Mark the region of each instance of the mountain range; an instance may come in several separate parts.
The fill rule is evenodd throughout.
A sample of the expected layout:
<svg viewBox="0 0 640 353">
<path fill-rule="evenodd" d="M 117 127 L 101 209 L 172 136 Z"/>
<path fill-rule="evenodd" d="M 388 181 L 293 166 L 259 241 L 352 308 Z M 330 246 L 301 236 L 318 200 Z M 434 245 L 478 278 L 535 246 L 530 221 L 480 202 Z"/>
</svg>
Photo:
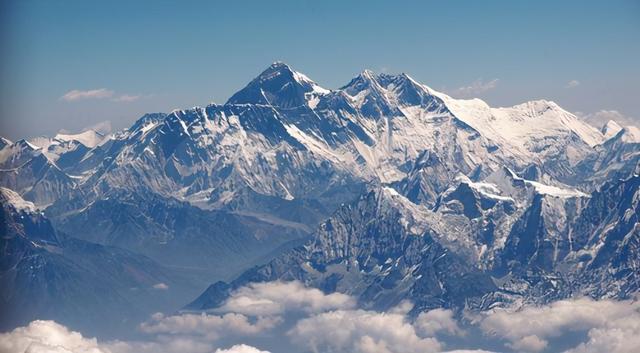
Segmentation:
<svg viewBox="0 0 640 353">
<path fill-rule="evenodd" d="M 327 90 L 282 62 L 275 62 L 225 103 L 142 116 L 129 128 L 107 136 L 93 131 L 16 141 L 0 140 L 0 185 L 3 189 L 2 306 L 15 306 L 18 299 L 36 303 L 19 323 L 47 315 L 63 322 L 73 322 L 80 315 L 66 310 L 50 312 L 52 306 L 74 297 L 78 310 L 94 306 L 90 299 L 113 298 L 112 312 L 150 298 L 158 300 L 158 283 L 174 291 L 169 309 L 202 310 L 217 308 L 233 290 L 249 283 L 274 280 L 297 280 L 327 292 L 337 291 L 354 295 L 364 307 L 388 309 L 409 298 L 415 303 L 414 312 L 437 307 L 477 310 L 523 302 L 543 303 L 582 294 L 596 298 L 628 298 L 638 291 L 640 268 L 639 183 L 640 129 L 611 122 L 595 128 L 551 101 L 537 100 L 510 107 L 493 108 L 480 99 L 459 100 L 430 88 L 405 75 L 375 74 L 367 69 L 339 89 Z M 95 269 L 115 271 L 108 281 Z M 37 295 L 46 291 L 66 298 Z M 29 275 L 41 280 L 28 282 Z"/>
</svg>

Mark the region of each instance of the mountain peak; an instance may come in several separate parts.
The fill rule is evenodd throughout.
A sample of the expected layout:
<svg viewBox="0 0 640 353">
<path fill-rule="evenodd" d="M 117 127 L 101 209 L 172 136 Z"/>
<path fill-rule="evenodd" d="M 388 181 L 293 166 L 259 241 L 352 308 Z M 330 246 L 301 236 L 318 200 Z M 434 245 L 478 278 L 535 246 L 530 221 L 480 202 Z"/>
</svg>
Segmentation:
<svg viewBox="0 0 640 353">
<path fill-rule="evenodd" d="M 259 74 L 253 81 L 265 81 L 270 79 L 274 76 L 281 75 L 286 75 L 293 78 L 295 72 L 289 65 L 285 63 L 280 61 L 276 61 Z"/>
<path fill-rule="evenodd" d="M 362 73 L 358 76 L 372 80 L 375 80 L 376 76 L 377 76 L 372 70 L 366 69 L 362 71 Z"/>
<path fill-rule="evenodd" d="M 290 66 L 286 63 L 282 61 L 274 61 L 270 66 L 269 68 L 275 68 L 289 70 L 289 71 L 293 71 Z"/>
<path fill-rule="evenodd" d="M 618 134 L 623 128 L 623 127 L 616 122 L 612 120 L 610 120 L 602 127 L 601 131 L 604 136 L 605 139 L 608 139 Z"/>
<path fill-rule="evenodd" d="M 89 148 L 93 148 L 100 144 L 104 140 L 106 136 L 92 129 L 89 129 L 76 134 L 65 133 L 61 132 L 56 135 L 54 139 L 67 142 L 68 141 L 75 141 L 79 142 Z"/>
<path fill-rule="evenodd" d="M 287 64 L 277 61 L 272 64 L 253 80 L 244 88 L 233 95 L 227 102 L 227 104 L 253 104 L 270 105 L 282 108 L 292 108 L 307 105 L 307 98 L 311 95 L 321 95 L 329 92 L 329 90 L 322 88 L 305 75 L 294 70 Z"/>
</svg>

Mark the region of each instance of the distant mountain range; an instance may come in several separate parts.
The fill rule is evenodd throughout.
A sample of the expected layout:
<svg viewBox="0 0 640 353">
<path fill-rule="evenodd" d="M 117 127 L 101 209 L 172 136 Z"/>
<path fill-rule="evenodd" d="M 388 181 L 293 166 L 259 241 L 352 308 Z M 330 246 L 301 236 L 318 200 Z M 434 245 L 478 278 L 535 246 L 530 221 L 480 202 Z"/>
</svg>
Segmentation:
<svg viewBox="0 0 640 353">
<path fill-rule="evenodd" d="M 640 129 L 610 122 L 598 130 L 550 101 L 540 100 L 505 108 L 492 108 L 480 99 L 458 100 L 423 85 L 407 75 L 375 74 L 366 70 L 338 90 L 325 89 L 284 63 L 276 62 L 223 104 L 145 115 L 129 128 L 107 136 L 93 131 L 13 142 L 0 140 L 0 184 L 3 188 L 3 288 L 3 305 L 14 305 L 17 297 L 39 303 L 29 315 L 36 318 L 65 299 L 38 295 L 49 288 L 70 288 L 66 298 L 88 298 L 86 287 L 111 298 L 123 285 L 148 288 L 156 282 L 176 287 L 185 303 L 193 289 L 217 281 L 186 308 L 203 311 L 218 306 L 233 289 L 253 281 L 296 279 L 329 292 L 335 290 L 355 295 L 367 307 L 390 308 L 404 299 L 413 299 L 416 311 L 437 307 L 481 309 L 516 301 L 542 302 L 578 295 L 625 298 L 638 290 L 640 228 L 638 224 Z M 33 257 L 35 253 L 41 260 L 38 285 L 22 285 Z M 109 281 L 99 281 L 95 268 L 114 269 L 115 264 L 131 263 Z M 51 316 L 63 320 L 74 315 L 65 311 Z M 121 277 L 135 271 L 135 280 Z M 122 306 L 132 303 L 126 294 Z M 49 276 L 62 271 L 70 275 Z"/>
</svg>

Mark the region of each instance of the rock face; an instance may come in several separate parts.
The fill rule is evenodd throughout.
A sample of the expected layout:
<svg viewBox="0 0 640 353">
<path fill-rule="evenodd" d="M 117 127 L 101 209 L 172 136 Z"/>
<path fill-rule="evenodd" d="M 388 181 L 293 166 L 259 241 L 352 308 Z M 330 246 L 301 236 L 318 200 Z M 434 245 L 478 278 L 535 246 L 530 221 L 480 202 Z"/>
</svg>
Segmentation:
<svg viewBox="0 0 640 353">
<path fill-rule="evenodd" d="M 462 258 L 440 244 L 428 223 L 429 213 L 389 188 L 381 188 L 366 193 L 352 204 L 341 207 L 335 214 L 321 224 L 313 241 L 302 247 L 294 249 L 265 265 L 248 271 L 228 286 L 221 283 L 212 285 L 201 297 L 187 307 L 191 309 L 200 310 L 211 308 L 221 303 L 228 291 L 253 281 L 299 280 L 328 292 L 338 291 L 358 296 L 364 306 L 388 308 L 407 298 L 411 299 L 417 304 L 415 310 L 434 307 L 464 305 L 466 299 L 479 299 L 484 295 L 494 291 L 495 287 L 489 276 L 470 265 Z"/>
<path fill-rule="evenodd" d="M 609 297 L 628 298 L 639 290 L 638 271 L 640 228 L 638 221 L 639 180 L 637 175 L 613 184 L 606 184 L 599 190 L 588 196 L 579 192 L 554 188 L 510 175 L 513 188 L 509 196 L 495 184 L 471 182 L 464 178 L 458 178 L 459 183 L 442 194 L 436 207 L 431 209 L 411 203 L 408 199 L 389 188 L 376 188 L 353 203 L 342 207 L 319 227 L 312 241 L 242 275 L 228 284 L 220 282 L 213 285 L 185 309 L 206 310 L 220 305 L 231 291 L 250 282 L 280 280 L 298 280 L 328 292 L 338 291 L 356 295 L 364 306 L 387 309 L 408 298 L 416 304 L 416 311 L 437 307 L 468 308 L 482 309 L 515 301 L 546 302 L 575 295 L 587 295 L 599 298 Z"/>
<path fill-rule="evenodd" d="M 640 213 L 640 178 L 637 174 L 630 178 L 609 182 L 602 186 L 597 192 L 593 193 L 583 211 L 573 224 L 571 236 L 574 243 L 572 256 L 580 267 L 585 268 L 580 274 L 577 282 L 582 289 L 594 297 L 615 297 L 622 298 L 629 297 L 640 288 L 640 225 L 639 221 Z"/>
<path fill-rule="evenodd" d="M 387 307 L 407 297 L 419 304 L 416 310 L 438 306 L 480 308 L 516 300 L 545 301 L 580 293 L 596 296 L 628 296 L 637 289 L 637 178 L 640 149 L 638 128 L 609 124 L 601 131 L 587 124 L 551 101 L 537 100 L 506 108 L 492 108 L 479 99 L 459 100 L 425 86 L 406 75 L 375 74 L 366 70 L 337 90 L 325 89 L 284 63 L 274 63 L 223 104 L 145 115 L 129 128 L 106 137 L 94 132 L 14 142 L 0 139 L 0 185 L 12 189 L 46 215 L 56 228 L 76 238 L 108 247 L 115 246 L 187 272 L 195 281 L 226 279 L 260 263 L 234 281 L 214 285 L 189 308 L 211 308 L 236 287 L 251 280 L 298 279 L 320 288 L 356 294 L 364 305 Z"/>
</svg>

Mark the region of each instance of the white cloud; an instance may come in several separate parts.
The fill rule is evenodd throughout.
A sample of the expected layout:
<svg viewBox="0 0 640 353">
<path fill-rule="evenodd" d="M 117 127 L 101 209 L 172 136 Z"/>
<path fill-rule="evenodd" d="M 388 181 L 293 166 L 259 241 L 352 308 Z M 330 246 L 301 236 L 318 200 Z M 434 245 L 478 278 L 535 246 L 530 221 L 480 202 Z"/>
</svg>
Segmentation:
<svg viewBox="0 0 640 353">
<path fill-rule="evenodd" d="M 635 353 L 640 352 L 640 321 L 637 317 L 633 319 L 623 318 L 615 320 L 601 328 L 595 328 L 588 331 L 588 340 L 574 348 L 567 351 L 566 353 L 599 353 L 603 352 L 614 353 Z"/>
<path fill-rule="evenodd" d="M 355 301 L 351 296 L 340 293 L 325 294 L 318 289 L 305 287 L 300 281 L 284 282 L 271 282 L 250 284 L 235 291 L 219 310 L 225 312 L 232 312 L 255 316 L 262 315 L 277 315 L 292 310 L 300 310 L 305 312 L 314 313 L 336 309 L 346 309 L 355 307 Z"/>
<path fill-rule="evenodd" d="M 27 327 L 19 327 L 8 333 L 0 334 L 0 352 L 5 353 L 19 352 L 40 353 L 110 353 L 109 350 L 99 347 L 97 340 L 94 338 L 86 338 L 77 332 L 71 331 L 64 326 L 52 321 L 46 321 L 39 320 L 31 322 Z"/>
<path fill-rule="evenodd" d="M 155 289 L 160 290 L 168 290 L 169 288 L 169 286 L 167 284 L 163 283 L 158 283 L 151 286 Z"/>
<path fill-rule="evenodd" d="M 507 344 L 507 346 L 519 352 L 538 352 L 543 350 L 547 347 L 548 343 L 546 340 L 542 339 L 535 335 L 530 335 L 521 338 L 511 343 Z"/>
<path fill-rule="evenodd" d="M 119 102 L 132 102 L 140 99 L 142 97 L 139 95 L 129 95 L 123 94 L 125 95 L 121 95 L 113 99 L 114 101 Z"/>
<path fill-rule="evenodd" d="M 214 348 L 210 342 L 203 341 L 195 337 L 181 337 L 172 336 L 168 337 L 157 337 L 155 341 L 111 341 L 100 345 L 110 353 L 182 353 L 186 352 L 193 353 L 211 353 Z"/>
<path fill-rule="evenodd" d="M 436 309 L 421 313 L 413 321 L 408 314 L 414 306 L 406 301 L 386 312 L 356 309 L 352 296 L 336 293 L 328 295 L 295 282 L 273 282 L 247 286 L 233 293 L 225 308 L 241 312 L 185 314 L 168 315 L 156 314 L 140 326 L 141 331 L 150 337 L 143 341 L 112 341 L 102 342 L 82 335 L 52 321 L 34 321 L 28 325 L 0 335 L 0 353 L 18 352 L 45 353 L 270 353 L 239 342 L 258 336 L 271 340 L 278 346 L 283 346 L 283 330 L 291 344 L 305 351 L 341 353 L 414 353 L 442 352 L 445 340 L 455 340 L 457 346 L 464 346 L 465 332 L 451 310 Z M 508 352 L 560 351 L 555 345 L 561 341 L 566 348 L 566 337 L 585 337 L 582 343 L 577 343 L 564 353 L 628 353 L 640 351 L 640 303 L 631 301 L 594 300 L 583 298 L 558 301 L 544 306 L 524 306 L 518 309 L 496 309 L 475 315 L 472 322 L 491 340 L 502 339 Z M 455 350 L 448 353 L 490 353 L 482 350 Z M 222 339 L 227 346 L 221 347 Z"/>
<path fill-rule="evenodd" d="M 95 338 L 84 337 L 81 333 L 72 331 L 60 324 L 53 321 L 38 321 L 31 322 L 27 327 L 19 327 L 8 333 L 0 334 L 0 353 L 14 353 L 18 352 L 31 353 L 185 353 L 212 353 L 215 348 L 210 343 L 193 336 L 165 336 L 157 337 L 154 341 L 142 342 L 130 341 L 118 341 L 100 342 Z M 237 345 L 225 350 L 218 349 L 215 353 L 267 353 L 245 345 Z"/>
<path fill-rule="evenodd" d="M 580 85 L 581 84 L 580 81 L 576 80 L 571 80 L 566 84 L 565 88 L 574 88 Z"/>
<path fill-rule="evenodd" d="M 472 97 L 476 95 L 487 91 L 493 89 L 497 86 L 499 79 L 493 79 L 489 81 L 483 81 L 482 79 L 478 79 L 465 86 L 460 87 L 456 89 L 451 92 L 453 96 L 468 97 Z"/>
<path fill-rule="evenodd" d="M 99 89 L 89 90 L 84 91 L 78 90 L 72 90 L 63 95 L 60 99 L 67 101 L 73 101 L 87 99 L 104 99 L 113 97 L 114 91 L 103 88 Z"/>
<path fill-rule="evenodd" d="M 235 313 L 229 313 L 222 315 L 214 315 L 205 313 L 197 314 L 182 314 L 170 316 L 164 316 L 161 312 L 153 315 L 151 320 L 140 325 L 141 331 L 151 334 L 178 335 L 197 335 L 212 341 L 217 339 L 224 335 L 253 335 L 273 328 L 281 322 L 281 318 L 277 317 L 259 317 L 254 321 L 250 320 L 247 316 Z"/>
<path fill-rule="evenodd" d="M 241 345 L 235 345 L 231 347 L 228 349 L 218 349 L 214 352 L 216 353 L 271 353 L 269 352 L 260 350 L 254 347 L 243 344 L 239 344 Z"/>
<path fill-rule="evenodd" d="M 442 345 L 436 338 L 420 336 L 413 325 L 408 322 L 404 314 L 397 312 L 381 313 L 373 311 L 359 310 L 337 310 L 314 315 L 299 321 L 288 333 L 293 342 L 314 352 L 324 351 L 339 352 L 370 353 L 420 353 L 437 352 L 441 350 Z"/>
<path fill-rule="evenodd" d="M 479 326 L 486 334 L 493 334 L 509 341 L 507 346 L 519 351 L 526 351 L 535 352 L 545 349 L 550 339 L 563 336 L 571 332 L 588 332 L 589 340 L 577 347 L 571 352 L 592 352 L 625 353 L 633 351 L 640 351 L 640 339 L 633 339 L 640 336 L 640 303 L 628 301 L 614 301 L 608 300 L 596 301 L 586 298 L 562 300 L 545 306 L 527 306 L 515 312 L 503 309 L 486 313 Z M 621 346 L 615 342 L 625 342 Z"/>
<path fill-rule="evenodd" d="M 72 90 L 64 94 L 60 99 L 69 102 L 81 100 L 94 99 L 109 99 L 114 102 L 124 102 L 124 103 L 136 101 L 144 97 L 140 95 L 136 95 L 122 94 L 116 95 L 114 91 L 104 88 L 99 89 L 87 90 Z"/>
<path fill-rule="evenodd" d="M 444 309 L 436 309 L 426 312 L 420 313 L 415 321 L 415 325 L 417 329 L 427 335 L 431 336 L 443 332 L 452 335 L 464 335 L 464 331 L 459 327 L 456 320 L 455 320 L 453 311 Z"/>
</svg>

